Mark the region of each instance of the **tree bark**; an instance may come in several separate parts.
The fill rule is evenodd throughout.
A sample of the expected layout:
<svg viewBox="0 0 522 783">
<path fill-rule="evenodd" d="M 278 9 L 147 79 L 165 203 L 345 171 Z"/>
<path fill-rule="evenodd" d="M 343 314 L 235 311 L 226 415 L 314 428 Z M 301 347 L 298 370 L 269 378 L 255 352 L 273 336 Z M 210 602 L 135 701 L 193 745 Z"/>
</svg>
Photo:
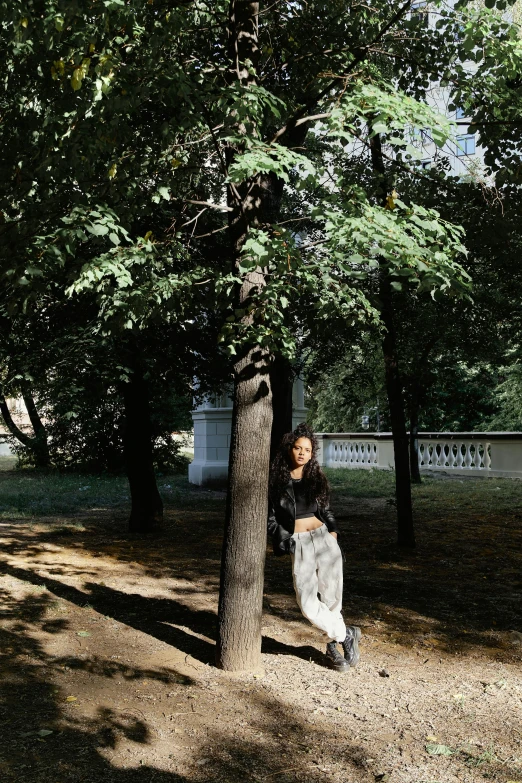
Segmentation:
<svg viewBox="0 0 522 783">
<path fill-rule="evenodd" d="M 9 431 L 16 439 L 32 453 L 37 467 L 49 467 L 50 463 L 50 459 L 47 438 L 47 434 L 39 417 L 32 397 L 26 392 L 23 396 L 28 412 L 32 426 L 35 430 L 35 437 L 30 437 L 19 428 L 13 420 L 6 401 L 3 395 L 0 395 L 0 412 Z M 36 419 L 40 422 L 41 429 L 36 429 L 31 413 L 36 413 Z M 30 411 L 28 403 L 32 405 L 32 411 Z"/>
<path fill-rule="evenodd" d="M 280 356 L 275 356 L 270 369 L 270 374 L 272 393 L 273 420 L 271 433 L 270 456 L 270 462 L 274 458 L 283 436 L 292 430 L 292 401 L 294 376 L 291 364 L 287 358 Z"/>
<path fill-rule="evenodd" d="M 260 668 L 262 606 L 268 501 L 267 495 L 272 417 L 272 402 L 269 368 L 271 357 L 267 350 L 254 346 L 245 349 L 234 364 L 234 401 L 230 452 L 226 518 L 221 569 L 216 666 L 229 671 L 255 670 Z M 245 86 L 255 81 L 256 76 L 248 63 L 255 69 L 259 59 L 257 38 L 259 3 L 232 1 L 230 5 L 229 34 L 231 69 L 231 78 Z M 237 268 L 242 249 L 250 227 L 259 225 L 259 216 L 274 197 L 269 180 L 257 179 L 235 187 L 228 186 L 229 227 L 233 265 Z M 237 293 L 236 305 L 243 310 L 253 288 L 265 286 L 264 270 L 256 269 L 245 275 Z M 229 150 L 226 158 L 231 162 L 238 150 Z M 243 129 L 238 121 L 239 134 Z"/>
<path fill-rule="evenodd" d="M 46 468 L 50 466 L 50 456 L 46 429 L 41 420 L 28 384 L 23 381 L 22 388 L 22 395 L 34 433 L 34 436 L 32 448 L 35 459 L 35 463 L 37 467 Z"/>
<path fill-rule="evenodd" d="M 388 268 L 382 259 L 379 274 L 379 293 L 381 312 L 381 319 L 385 329 L 382 344 L 385 372 L 385 379 L 390 412 L 390 416 L 394 449 L 397 516 L 397 541 L 399 546 L 415 547 L 415 539 L 413 519 L 409 457 L 409 440 L 406 427 L 404 390 L 399 371 L 397 340 L 394 320 L 395 316 L 393 303 L 391 281 Z M 380 136 L 377 134 L 370 139 L 370 149 L 373 169 L 380 177 L 380 191 L 378 195 L 384 205 L 391 187 L 384 163 Z"/>
<path fill-rule="evenodd" d="M 406 424 L 403 389 L 400 377 L 393 308 L 391 282 L 387 270 L 381 269 L 380 285 L 381 317 L 385 330 L 382 343 L 385 371 L 385 378 L 389 407 L 394 449 L 396 492 L 398 546 L 415 547 L 415 538 L 413 520 L 409 458 L 409 441 Z"/>
<path fill-rule="evenodd" d="M 233 413 L 225 535 L 223 547 L 218 623 L 217 666 L 230 671 L 255 670 L 260 668 L 262 603 L 266 544 L 267 494 L 272 416 L 272 401 L 269 382 L 269 355 L 253 348 L 235 367 L 234 409 Z"/>
<path fill-rule="evenodd" d="M 131 374 L 128 382 L 122 386 L 125 411 L 125 424 L 123 436 L 124 457 L 131 497 L 131 512 L 129 520 L 129 532 L 144 534 L 156 531 L 163 523 L 163 503 L 157 487 L 153 464 L 152 437 L 152 429 L 148 385 L 139 361 L 133 356 Z"/>
</svg>

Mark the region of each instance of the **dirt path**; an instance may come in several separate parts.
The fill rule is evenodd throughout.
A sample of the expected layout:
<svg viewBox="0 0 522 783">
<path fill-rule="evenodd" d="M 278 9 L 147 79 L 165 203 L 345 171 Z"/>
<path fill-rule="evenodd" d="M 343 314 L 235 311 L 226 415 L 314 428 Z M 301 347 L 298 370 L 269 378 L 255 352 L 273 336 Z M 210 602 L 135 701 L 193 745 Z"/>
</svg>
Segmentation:
<svg viewBox="0 0 522 783">
<path fill-rule="evenodd" d="M 288 560 L 268 557 L 263 640 L 264 674 L 231 677 L 212 667 L 219 568 L 221 511 L 170 510 L 164 537 L 149 541 L 127 540 L 123 520 L 105 512 L 29 524 L 6 520 L 0 526 L 0 579 L 1 725 L 0 780 L 48 783 L 103 780 L 118 783 L 204 781 L 211 783 L 306 781 L 310 783 L 365 783 L 376 780 L 404 783 L 466 783 L 474 781 L 522 781 L 522 702 L 520 602 L 521 532 L 516 518 L 463 519 L 459 531 L 446 529 L 441 518 L 422 519 L 422 543 L 415 555 L 398 552 L 393 545 L 393 509 L 381 499 L 346 501 L 339 516 L 351 518 L 346 535 L 346 617 L 363 627 L 362 664 L 343 676 L 322 666 L 323 641 L 301 618 L 292 595 Z"/>
</svg>

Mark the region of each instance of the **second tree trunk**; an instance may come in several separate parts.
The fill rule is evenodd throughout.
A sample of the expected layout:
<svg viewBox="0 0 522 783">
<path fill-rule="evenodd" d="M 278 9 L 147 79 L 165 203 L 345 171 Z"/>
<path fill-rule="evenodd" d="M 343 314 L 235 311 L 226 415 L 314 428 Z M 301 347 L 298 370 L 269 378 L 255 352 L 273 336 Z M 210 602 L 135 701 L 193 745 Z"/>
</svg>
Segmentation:
<svg viewBox="0 0 522 783">
<path fill-rule="evenodd" d="M 148 385 L 140 369 L 135 367 L 128 382 L 123 385 L 123 393 L 125 409 L 125 427 L 123 439 L 125 464 L 131 495 L 131 512 L 129 520 L 129 531 L 137 533 L 149 533 L 161 526 L 163 519 L 163 503 L 157 487 L 153 464 L 152 431 Z"/>
</svg>

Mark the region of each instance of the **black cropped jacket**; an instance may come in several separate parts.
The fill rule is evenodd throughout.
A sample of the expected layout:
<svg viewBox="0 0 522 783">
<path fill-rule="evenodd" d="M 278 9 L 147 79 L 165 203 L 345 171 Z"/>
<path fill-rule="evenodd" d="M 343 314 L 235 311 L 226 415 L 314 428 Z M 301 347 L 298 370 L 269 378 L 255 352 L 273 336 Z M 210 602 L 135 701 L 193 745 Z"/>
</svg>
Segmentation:
<svg viewBox="0 0 522 783">
<path fill-rule="evenodd" d="M 276 555 L 292 554 L 295 549 L 295 542 L 291 537 L 294 532 L 296 512 L 295 496 L 291 479 L 282 496 L 278 499 L 270 495 L 269 500 L 268 520 L 267 527 L 272 540 L 273 550 Z M 327 526 L 329 532 L 339 532 L 334 516 L 328 505 L 323 506 L 318 503 L 318 509 L 315 516 Z"/>
</svg>

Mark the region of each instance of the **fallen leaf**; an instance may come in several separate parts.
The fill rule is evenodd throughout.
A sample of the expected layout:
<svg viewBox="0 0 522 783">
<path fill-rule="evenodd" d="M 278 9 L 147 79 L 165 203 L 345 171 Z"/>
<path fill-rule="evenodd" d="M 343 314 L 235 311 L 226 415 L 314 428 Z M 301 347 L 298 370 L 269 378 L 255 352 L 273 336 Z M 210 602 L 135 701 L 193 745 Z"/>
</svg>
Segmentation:
<svg viewBox="0 0 522 783">
<path fill-rule="evenodd" d="M 45 737 L 50 735 L 54 732 L 51 730 L 46 729 L 42 729 L 37 732 L 39 737 Z"/>
<path fill-rule="evenodd" d="M 73 696 L 69 696 L 67 697 L 66 698 L 66 702 L 73 702 L 77 700 L 77 697 Z"/>
<path fill-rule="evenodd" d="M 433 742 L 431 743 L 437 742 L 438 738 L 437 736 L 431 735 L 427 735 L 425 739 L 429 742 Z"/>
<path fill-rule="evenodd" d="M 87 631 L 84 630 L 76 632 L 78 633 L 76 634 L 81 637 L 90 637 L 91 635 L 91 633 Z"/>
<path fill-rule="evenodd" d="M 449 747 L 445 745 L 441 744 L 434 744 L 429 743 L 425 747 L 428 754 L 433 755 L 448 756 L 452 755 L 454 751 Z"/>
</svg>

